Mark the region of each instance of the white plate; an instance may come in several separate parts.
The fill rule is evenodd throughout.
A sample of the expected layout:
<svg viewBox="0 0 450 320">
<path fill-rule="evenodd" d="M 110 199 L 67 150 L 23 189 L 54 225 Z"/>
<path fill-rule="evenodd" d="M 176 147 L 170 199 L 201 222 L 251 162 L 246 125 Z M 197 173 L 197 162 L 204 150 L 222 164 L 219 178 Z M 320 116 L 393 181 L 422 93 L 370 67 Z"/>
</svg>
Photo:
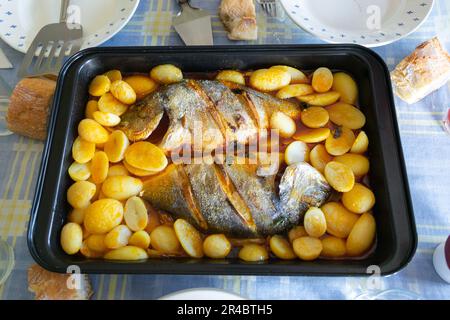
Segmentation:
<svg viewBox="0 0 450 320">
<path fill-rule="evenodd" d="M 306 31 L 329 43 L 353 43 L 373 47 L 384 45 L 398 40 L 413 32 L 426 20 L 432 9 L 435 0 L 313 0 L 280 0 L 286 11 L 293 21 Z"/>
<path fill-rule="evenodd" d="M 223 290 L 210 288 L 196 288 L 194 289 L 188 289 L 175 292 L 164 296 L 158 299 L 163 300 L 244 300 L 244 298 L 238 295 Z"/>
<path fill-rule="evenodd" d="M 0 36 L 8 45 L 21 52 L 25 53 L 36 35 L 41 28 L 47 24 L 58 22 L 61 0 L 0 0 Z M 99 45 L 109 39 L 124 27 L 133 15 L 139 3 L 139 0 L 71 0 L 69 10 L 70 16 L 81 23 L 83 27 L 83 40 L 82 49 Z"/>
</svg>

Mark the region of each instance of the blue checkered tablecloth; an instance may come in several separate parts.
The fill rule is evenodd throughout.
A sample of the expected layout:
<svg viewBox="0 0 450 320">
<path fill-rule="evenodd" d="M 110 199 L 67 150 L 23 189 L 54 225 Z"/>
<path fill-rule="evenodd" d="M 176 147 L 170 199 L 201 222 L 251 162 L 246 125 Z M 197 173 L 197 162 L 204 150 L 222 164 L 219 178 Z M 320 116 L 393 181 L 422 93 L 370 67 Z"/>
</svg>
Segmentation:
<svg viewBox="0 0 450 320">
<path fill-rule="evenodd" d="M 381 279 L 379 290 L 371 290 L 367 278 L 353 277 L 305 277 L 207 276 L 133 275 L 90 275 L 95 291 L 94 299 L 152 299 L 181 289 L 204 287 L 220 288 L 253 299 L 354 299 L 360 297 L 370 298 L 382 292 L 388 297 L 435 299 L 450 299 L 450 286 L 442 281 L 433 269 L 432 256 L 434 248 L 450 234 L 450 135 L 446 134 L 441 125 L 441 121 L 450 105 L 450 82 L 442 88 L 415 105 L 407 105 L 396 97 L 396 108 L 412 197 L 419 238 L 418 249 L 411 263 L 399 273 Z M 27 269 L 33 262 L 26 245 L 26 231 L 43 145 L 39 142 L 15 135 L 0 138 L 0 237 L 13 246 L 16 257 L 15 269 L 9 279 L 0 289 L 0 299 L 30 299 L 34 296 L 27 289 Z M 182 45 L 181 41 L 171 26 L 172 15 L 178 10 L 174 0 L 142 0 L 132 20 L 120 32 L 107 42 L 103 46 L 160 45 Z M 374 50 L 384 58 L 391 70 L 420 43 L 438 34 L 450 50 L 450 1 L 437 0 L 431 16 L 419 30 L 397 42 Z M 259 38 L 253 44 L 278 44 L 323 43 L 305 32 L 288 19 L 282 23 L 272 18 L 267 18 L 258 7 Z M 239 42 L 230 42 L 217 15 L 218 0 L 191 1 L 213 13 L 212 24 L 215 44 L 243 44 Z M 14 76 L 17 70 L 0 70 L 0 116 L 5 113 L 9 96 L 18 79 Z M 0 41 L 0 46 L 16 68 L 24 56 Z"/>
</svg>

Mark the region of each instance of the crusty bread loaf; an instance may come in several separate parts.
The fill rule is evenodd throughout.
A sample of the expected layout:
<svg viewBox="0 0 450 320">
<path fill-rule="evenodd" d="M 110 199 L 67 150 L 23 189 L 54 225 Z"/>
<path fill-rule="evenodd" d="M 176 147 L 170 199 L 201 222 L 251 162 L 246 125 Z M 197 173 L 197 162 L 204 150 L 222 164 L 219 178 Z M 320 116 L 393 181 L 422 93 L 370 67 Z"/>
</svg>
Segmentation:
<svg viewBox="0 0 450 320">
<path fill-rule="evenodd" d="M 56 81 L 45 78 L 23 78 L 16 86 L 11 96 L 6 118 L 8 129 L 13 132 L 32 138 L 41 140 L 45 140 L 47 133 L 47 128 L 48 118 L 50 111 L 50 107 L 56 85 Z"/>
<path fill-rule="evenodd" d="M 28 286 L 30 291 L 35 293 L 35 300 L 87 300 L 92 296 L 93 292 L 89 279 L 87 275 L 79 275 L 80 285 L 79 289 L 70 289 L 67 282 L 71 274 L 62 274 L 50 272 L 35 264 L 28 268 Z"/>
<path fill-rule="evenodd" d="M 409 104 L 415 103 L 442 86 L 450 79 L 450 56 L 442 46 L 438 38 L 436 37 L 423 43 L 417 47 L 413 53 L 400 62 L 391 74 L 395 93 Z"/>
</svg>

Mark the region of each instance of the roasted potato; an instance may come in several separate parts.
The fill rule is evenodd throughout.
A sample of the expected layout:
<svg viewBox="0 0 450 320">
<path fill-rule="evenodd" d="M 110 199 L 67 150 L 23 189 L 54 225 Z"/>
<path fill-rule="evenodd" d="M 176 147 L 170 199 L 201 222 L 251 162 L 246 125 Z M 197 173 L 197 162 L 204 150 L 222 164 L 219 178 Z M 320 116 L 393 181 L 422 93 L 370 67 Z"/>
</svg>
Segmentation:
<svg viewBox="0 0 450 320">
<path fill-rule="evenodd" d="M 327 138 L 325 142 L 325 147 L 327 152 L 331 155 L 335 156 L 339 156 L 344 154 L 348 152 L 351 148 L 355 140 L 355 137 L 353 131 L 345 127 L 339 127 L 332 131 L 332 132 Z"/>
<path fill-rule="evenodd" d="M 316 92 L 323 93 L 328 92 L 331 88 L 333 84 L 333 74 L 328 68 L 322 67 L 316 70 L 313 74 L 312 79 L 312 86 Z"/>
<path fill-rule="evenodd" d="M 251 87 L 264 92 L 275 91 L 280 89 L 290 84 L 291 78 L 290 74 L 286 71 L 275 68 L 270 69 L 261 69 L 254 71 L 250 77 L 249 83 Z"/>
<path fill-rule="evenodd" d="M 375 203 L 375 197 L 373 193 L 370 189 L 363 185 L 359 183 L 355 183 L 352 189 L 344 193 L 342 197 L 342 202 L 347 209 L 355 213 L 361 214 L 371 210 Z"/>
<path fill-rule="evenodd" d="M 355 178 L 351 168 L 344 164 L 334 161 L 330 161 L 332 162 L 327 163 L 324 170 L 324 175 L 328 182 L 336 191 L 341 192 L 346 192 L 350 191 L 353 187 L 355 183 Z"/>
<path fill-rule="evenodd" d="M 328 112 L 331 121 L 337 125 L 346 127 L 347 128 L 355 130 L 361 128 L 365 125 L 366 119 L 365 115 L 357 108 L 350 104 L 345 103 L 341 102 L 338 102 L 326 108 Z"/>
<path fill-rule="evenodd" d="M 346 246 L 348 256 L 359 256 L 366 252 L 373 244 L 375 237 L 376 227 L 376 223 L 374 217 L 368 213 L 363 213 L 355 224 L 347 239 Z"/>
<path fill-rule="evenodd" d="M 342 72 L 338 72 L 333 75 L 333 81 L 332 90 L 340 93 L 341 97 L 340 96 L 340 101 L 346 103 L 354 105 L 356 104 L 358 96 L 358 88 L 356 83 L 352 77 L 346 73 Z"/>
</svg>

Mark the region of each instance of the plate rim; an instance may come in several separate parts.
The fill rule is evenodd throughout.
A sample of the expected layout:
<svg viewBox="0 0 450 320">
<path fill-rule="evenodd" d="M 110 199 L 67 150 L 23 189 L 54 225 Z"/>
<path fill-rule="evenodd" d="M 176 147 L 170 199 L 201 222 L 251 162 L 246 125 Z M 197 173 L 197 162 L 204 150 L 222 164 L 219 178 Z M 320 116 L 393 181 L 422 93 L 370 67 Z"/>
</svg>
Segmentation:
<svg viewBox="0 0 450 320">
<path fill-rule="evenodd" d="M 230 297 L 230 298 L 233 297 L 237 299 L 235 300 L 245 300 L 247 299 L 237 293 L 226 291 L 225 289 L 219 288 L 204 287 L 201 287 L 197 288 L 190 288 L 179 290 L 174 291 L 157 298 L 157 300 L 177 300 L 172 298 L 176 297 L 178 295 L 182 295 L 186 293 L 195 292 L 215 293 L 224 294 Z M 214 298 L 209 300 L 219 300 L 219 298 L 226 299 L 225 297 L 221 297 L 214 299 Z"/>
<path fill-rule="evenodd" d="M 364 46 L 369 48 L 373 48 L 382 46 L 387 45 L 400 40 L 408 36 L 419 29 L 425 22 L 429 17 L 433 9 L 435 4 L 435 0 L 430 0 L 431 4 L 427 12 L 422 20 L 413 28 L 400 36 L 394 37 L 390 39 L 385 41 L 365 43 L 361 43 L 345 42 L 335 41 L 331 39 L 324 37 L 315 31 L 312 31 L 306 28 L 299 22 L 293 18 L 293 14 L 287 9 L 287 4 L 284 3 L 291 0 L 279 0 L 284 10 L 287 14 L 291 20 L 293 22 L 304 31 L 325 42 L 332 44 L 355 44 Z"/>
<path fill-rule="evenodd" d="M 119 22 L 115 31 L 108 34 L 105 37 L 99 38 L 97 43 L 92 43 L 88 47 L 84 41 L 80 49 L 80 50 L 92 47 L 100 46 L 100 45 L 109 40 L 124 28 L 134 15 L 140 3 L 140 0 L 134 0 L 134 6 L 131 8 L 130 13 L 127 18 Z M 15 44 L 8 40 L 8 38 L 4 36 L 4 34 L 0 32 L 0 39 L 6 43 L 10 47 L 19 52 L 26 54 L 28 50 L 29 46 L 27 48 L 23 47 L 19 47 L 18 44 Z"/>
</svg>

